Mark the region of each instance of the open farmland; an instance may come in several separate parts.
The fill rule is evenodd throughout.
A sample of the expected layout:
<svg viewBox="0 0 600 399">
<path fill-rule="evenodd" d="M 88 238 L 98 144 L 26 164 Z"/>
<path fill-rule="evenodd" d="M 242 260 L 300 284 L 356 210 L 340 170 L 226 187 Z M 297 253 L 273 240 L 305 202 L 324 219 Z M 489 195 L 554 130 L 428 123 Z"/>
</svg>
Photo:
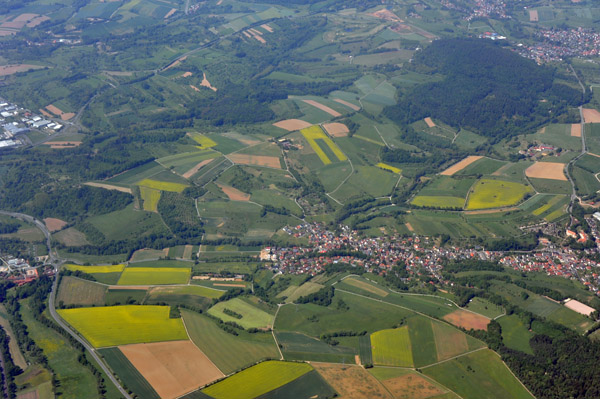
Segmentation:
<svg viewBox="0 0 600 399">
<path fill-rule="evenodd" d="M 527 177 L 549 179 L 567 181 L 567 179 L 564 173 L 565 164 L 561 163 L 549 162 L 537 162 L 524 171 Z"/>
<path fill-rule="evenodd" d="M 123 272 L 118 282 L 118 285 L 155 285 L 178 284 L 187 284 L 189 281 L 191 273 L 191 268 L 179 268 L 157 267 L 128 267 Z"/>
<path fill-rule="evenodd" d="M 439 174 L 447 176 L 451 176 L 467 167 L 468 166 L 478 160 L 482 158 L 481 156 L 468 156 L 468 157 L 453 165 L 448 168 Z"/>
<path fill-rule="evenodd" d="M 318 291 L 324 287 L 323 285 L 311 282 L 307 282 L 298 287 L 294 285 L 290 286 L 276 296 L 279 298 L 285 299 L 285 303 L 291 303 L 295 301 L 299 298 L 310 294 Z"/>
<path fill-rule="evenodd" d="M 472 312 L 467 311 L 460 309 L 444 316 L 444 320 L 448 321 L 456 326 L 464 328 L 468 330 L 471 329 L 487 330 L 487 326 L 490 321 L 490 319 Z"/>
<path fill-rule="evenodd" d="M 600 113 L 597 109 L 584 108 L 583 110 L 583 114 L 585 123 L 600 123 Z"/>
<path fill-rule="evenodd" d="M 138 182 L 137 185 L 144 187 L 150 188 L 156 190 L 175 192 L 179 193 L 183 191 L 187 186 L 187 185 L 179 183 L 163 181 L 159 181 L 150 179 L 145 179 Z"/>
<path fill-rule="evenodd" d="M 373 355 L 373 360 L 375 364 L 392 366 L 413 367 L 413 359 L 408 327 L 406 326 L 396 329 L 382 330 L 371 334 L 371 344 Z"/>
<path fill-rule="evenodd" d="M 445 208 L 454 209 L 462 209 L 464 205 L 465 199 L 460 197 L 442 196 L 433 196 L 419 195 L 414 197 L 410 204 L 421 207 Z"/>
<path fill-rule="evenodd" d="M 144 186 L 140 186 L 140 195 L 143 202 L 143 210 L 153 212 L 158 212 L 157 206 L 161 196 L 161 191 L 156 189 L 151 188 Z"/>
<path fill-rule="evenodd" d="M 383 163 L 380 162 L 376 164 L 376 166 L 382 169 L 390 171 L 397 174 L 401 174 L 402 170 L 399 168 Z"/>
<path fill-rule="evenodd" d="M 232 398 L 241 399 L 253 399 L 295 380 L 314 369 L 309 364 L 274 361 L 267 361 L 249 368 L 209 387 L 202 390 L 202 392 L 216 399 L 228 399 Z"/>
<path fill-rule="evenodd" d="M 241 325 L 245 328 L 261 328 L 273 326 L 273 316 L 244 300 L 240 298 L 235 298 L 228 301 L 218 303 L 207 311 L 209 314 L 224 321 L 232 321 Z M 234 312 L 242 316 L 241 319 L 228 314 L 226 309 Z"/>
<path fill-rule="evenodd" d="M 211 148 L 217 146 L 217 143 L 210 138 L 206 136 L 199 133 L 193 132 L 189 132 L 191 133 L 187 133 L 188 136 L 203 148 Z"/>
<path fill-rule="evenodd" d="M 511 373 L 497 354 L 490 350 L 485 349 L 436 365 L 422 369 L 423 373 L 452 390 L 465 399 L 498 399 L 502 398 L 509 399 L 529 399 L 534 398 Z"/>
<path fill-rule="evenodd" d="M 145 306 L 127 305 L 125 306 L 118 306 L 87 308 L 65 309 L 58 309 L 59 315 L 79 332 L 95 347 L 101 347 L 121 345 L 136 343 L 180 340 L 184 340 L 188 338 L 181 319 L 169 319 L 170 308 L 165 306 Z"/>
<path fill-rule="evenodd" d="M 284 129 L 288 131 L 294 131 L 303 129 L 312 126 L 312 124 L 298 119 L 290 119 L 286 120 L 283 120 L 273 124 L 273 126 L 275 126 Z"/>
<path fill-rule="evenodd" d="M 84 266 L 72 264 L 67 264 L 62 266 L 68 270 L 75 271 L 81 271 L 89 274 L 106 273 L 118 273 L 122 272 L 125 268 L 124 264 L 113 265 L 95 266 Z"/>
<path fill-rule="evenodd" d="M 469 195 L 466 210 L 474 210 L 492 208 L 496 208 L 514 205 L 521 201 L 526 194 L 531 193 L 532 188 L 519 183 L 487 179 L 482 179 L 473 186 L 472 191 Z"/>
<path fill-rule="evenodd" d="M 67 306 L 72 305 L 82 305 L 86 306 L 97 305 L 104 305 L 105 301 L 106 286 L 101 285 L 93 282 L 68 276 L 64 276 L 61 281 L 56 300 L 59 304 L 63 304 Z"/>
<path fill-rule="evenodd" d="M 453 393 L 446 388 L 438 384 L 434 381 L 417 372 L 410 370 L 394 368 L 382 368 L 376 367 L 368 370 L 375 377 L 388 389 L 395 399 L 424 399 L 428 398 L 445 399 L 458 399 L 458 396 Z"/>
<path fill-rule="evenodd" d="M 194 390 L 224 376 L 203 352 L 198 349 L 190 340 L 178 341 L 136 344 L 120 346 L 121 351 L 163 399 L 174 399 L 184 394 Z"/>
<path fill-rule="evenodd" d="M 362 367 L 355 365 L 351 365 L 327 363 L 316 363 L 310 363 L 339 394 L 341 398 L 352 399 L 362 399 L 366 398 L 373 399 L 392 399 L 391 394 L 371 375 Z"/>
<path fill-rule="evenodd" d="M 232 162 L 238 164 L 247 165 L 268 167 L 270 168 L 281 169 L 281 165 L 279 157 L 259 155 L 252 155 L 236 153 L 234 154 L 230 154 L 226 157 Z"/>
<path fill-rule="evenodd" d="M 347 158 L 339 148 L 323 131 L 320 126 L 312 126 L 301 130 L 302 134 L 324 165 L 330 164 L 332 161 L 325 152 L 323 147 L 317 142 L 317 140 L 321 141 L 335 156 L 340 161 L 345 161 Z"/>
<path fill-rule="evenodd" d="M 245 332 L 240 332 L 238 336 L 230 334 L 219 327 L 215 321 L 205 315 L 182 309 L 182 313 L 186 327 L 192 340 L 215 364 L 223 373 L 228 374 L 267 358 L 279 358 L 279 353 L 272 335 L 268 333 L 258 333 L 252 334 Z"/>
<path fill-rule="evenodd" d="M 117 374 L 127 387 L 140 397 L 147 399 L 160 399 L 160 397 L 152 387 L 150 384 L 127 358 L 118 347 L 111 347 L 98 350 L 100 354 L 113 371 Z"/>
<path fill-rule="evenodd" d="M 327 132 L 327 133 L 333 137 L 345 137 L 348 135 L 349 131 L 348 127 L 342 123 L 325 123 L 324 125 L 323 123 L 323 127 Z"/>
</svg>

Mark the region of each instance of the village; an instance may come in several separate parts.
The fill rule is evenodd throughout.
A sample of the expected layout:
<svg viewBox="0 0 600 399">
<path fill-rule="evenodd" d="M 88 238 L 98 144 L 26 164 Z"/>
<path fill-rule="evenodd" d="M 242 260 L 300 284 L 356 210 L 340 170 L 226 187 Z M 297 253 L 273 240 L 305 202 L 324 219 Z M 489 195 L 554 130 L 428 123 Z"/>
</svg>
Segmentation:
<svg viewBox="0 0 600 399">
<path fill-rule="evenodd" d="M 308 239 L 309 245 L 304 247 L 299 246 L 282 248 L 274 247 L 265 248 L 261 254 L 261 260 L 272 262 L 273 271 L 283 273 L 316 275 L 324 270 L 324 266 L 334 263 L 345 263 L 371 271 L 390 269 L 399 264 L 405 264 L 407 270 L 411 276 L 429 275 L 439 281 L 444 281 L 442 274 L 444 262 L 472 259 L 495 261 L 506 267 L 525 272 L 542 272 L 548 275 L 578 280 L 591 291 L 599 295 L 600 279 L 599 280 L 600 263 L 585 257 L 580 257 L 578 251 L 555 245 L 543 237 L 540 241 L 544 249 L 531 252 L 513 253 L 486 250 L 482 247 L 462 248 L 457 246 L 443 247 L 437 244 L 433 238 L 416 236 L 410 237 L 393 236 L 389 237 L 363 238 L 346 226 L 341 226 L 337 233 L 327 230 L 323 225 L 316 223 L 305 223 L 283 229 L 291 236 Z M 575 237 L 581 244 L 593 239 L 596 243 L 600 242 L 600 234 L 594 221 L 600 221 L 600 212 L 589 220 L 589 224 L 592 229 L 592 238 L 582 231 L 577 233 L 567 229 L 566 236 Z M 598 254 L 598 243 L 591 249 L 586 251 L 586 255 Z"/>
</svg>

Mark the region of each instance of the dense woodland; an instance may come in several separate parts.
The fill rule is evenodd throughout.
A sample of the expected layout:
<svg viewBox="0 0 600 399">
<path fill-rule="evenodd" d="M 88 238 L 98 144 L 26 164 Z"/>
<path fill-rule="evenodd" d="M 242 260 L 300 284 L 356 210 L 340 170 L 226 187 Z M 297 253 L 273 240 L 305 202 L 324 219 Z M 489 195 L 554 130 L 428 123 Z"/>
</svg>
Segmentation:
<svg viewBox="0 0 600 399">
<path fill-rule="evenodd" d="M 397 106 L 386 108 L 386 115 L 400 124 L 407 124 L 432 115 L 453 127 L 470 129 L 497 142 L 502 138 L 535 128 L 544 123 L 564 121 L 568 106 L 577 106 L 583 103 L 584 98 L 581 92 L 569 86 L 555 82 L 555 71 L 551 67 L 539 66 L 533 61 L 524 58 L 494 42 L 471 39 L 444 39 L 435 41 L 429 46 L 416 54 L 411 68 L 418 72 L 445 76 L 441 81 L 419 85 L 403 94 Z"/>
</svg>

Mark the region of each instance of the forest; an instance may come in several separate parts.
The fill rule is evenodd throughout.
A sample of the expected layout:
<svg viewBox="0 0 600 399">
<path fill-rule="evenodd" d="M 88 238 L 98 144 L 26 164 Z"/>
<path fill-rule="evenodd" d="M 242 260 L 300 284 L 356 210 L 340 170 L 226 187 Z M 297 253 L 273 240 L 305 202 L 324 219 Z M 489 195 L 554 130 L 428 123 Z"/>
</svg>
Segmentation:
<svg viewBox="0 0 600 399">
<path fill-rule="evenodd" d="M 416 72 L 432 75 L 440 74 L 446 77 L 441 81 L 419 85 L 404 92 L 397 106 L 388 107 L 385 112 L 388 117 L 401 124 L 408 124 L 431 115 L 454 127 L 470 129 L 496 142 L 505 137 L 533 129 L 544 123 L 562 121 L 568 114 L 567 106 L 580 106 L 585 99 L 581 92 L 569 86 L 555 82 L 555 70 L 551 67 L 537 65 L 534 61 L 526 59 L 492 41 L 459 38 L 437 40 L 424 50 L 416 53 L 414 62 L 410 67 Z"/>
</svg>

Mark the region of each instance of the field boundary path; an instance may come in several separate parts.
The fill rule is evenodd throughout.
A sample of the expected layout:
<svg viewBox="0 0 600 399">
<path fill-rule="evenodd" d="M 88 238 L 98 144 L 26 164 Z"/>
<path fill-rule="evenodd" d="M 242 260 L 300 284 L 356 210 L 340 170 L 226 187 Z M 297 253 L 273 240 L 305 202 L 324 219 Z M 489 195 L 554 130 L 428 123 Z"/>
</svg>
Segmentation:
<svg viewBox="0 0 600 399">
<path fill-rule="evenodd" d="M 271 329 L 272 334 L 277 348 L 280 354 L 280 360 L 284 360 L 284 356 L 283 355 L 279 344 L 275 334 L 275 324 L 278 313 L 281 307 L 285 305 L 282 304 L 278 304 L 277 310 L 273 318 L 273 325 Z"/>
<path fill-rule="evenodd" d="M 50 232 L 42 222 L 29 215 L 14 212 L 0 211 L 0 214 L 6 215 L 25 220 L 33 224 L 40 229 L 47 239 L 47 243 L 49 256 L 49 263 L 54 266 L 55 275 L 53 281 L 52 289 L 49 298 L 49 311 L 51 316 L 55 322 L 75 339 L 84 346 L 107 376 L 123 396 L 127 399 L 133 399 L 121 385 L 109 368 L 105 364 L 101 358 L 97 354 L 94 349 L 89 343 L 74 332 L 71 329 L 60 317 L 55 310 L 55 300 L 58 283 L 58 269 L 62 262 L 60 258 L 52 253 Z"/>
</svg>

